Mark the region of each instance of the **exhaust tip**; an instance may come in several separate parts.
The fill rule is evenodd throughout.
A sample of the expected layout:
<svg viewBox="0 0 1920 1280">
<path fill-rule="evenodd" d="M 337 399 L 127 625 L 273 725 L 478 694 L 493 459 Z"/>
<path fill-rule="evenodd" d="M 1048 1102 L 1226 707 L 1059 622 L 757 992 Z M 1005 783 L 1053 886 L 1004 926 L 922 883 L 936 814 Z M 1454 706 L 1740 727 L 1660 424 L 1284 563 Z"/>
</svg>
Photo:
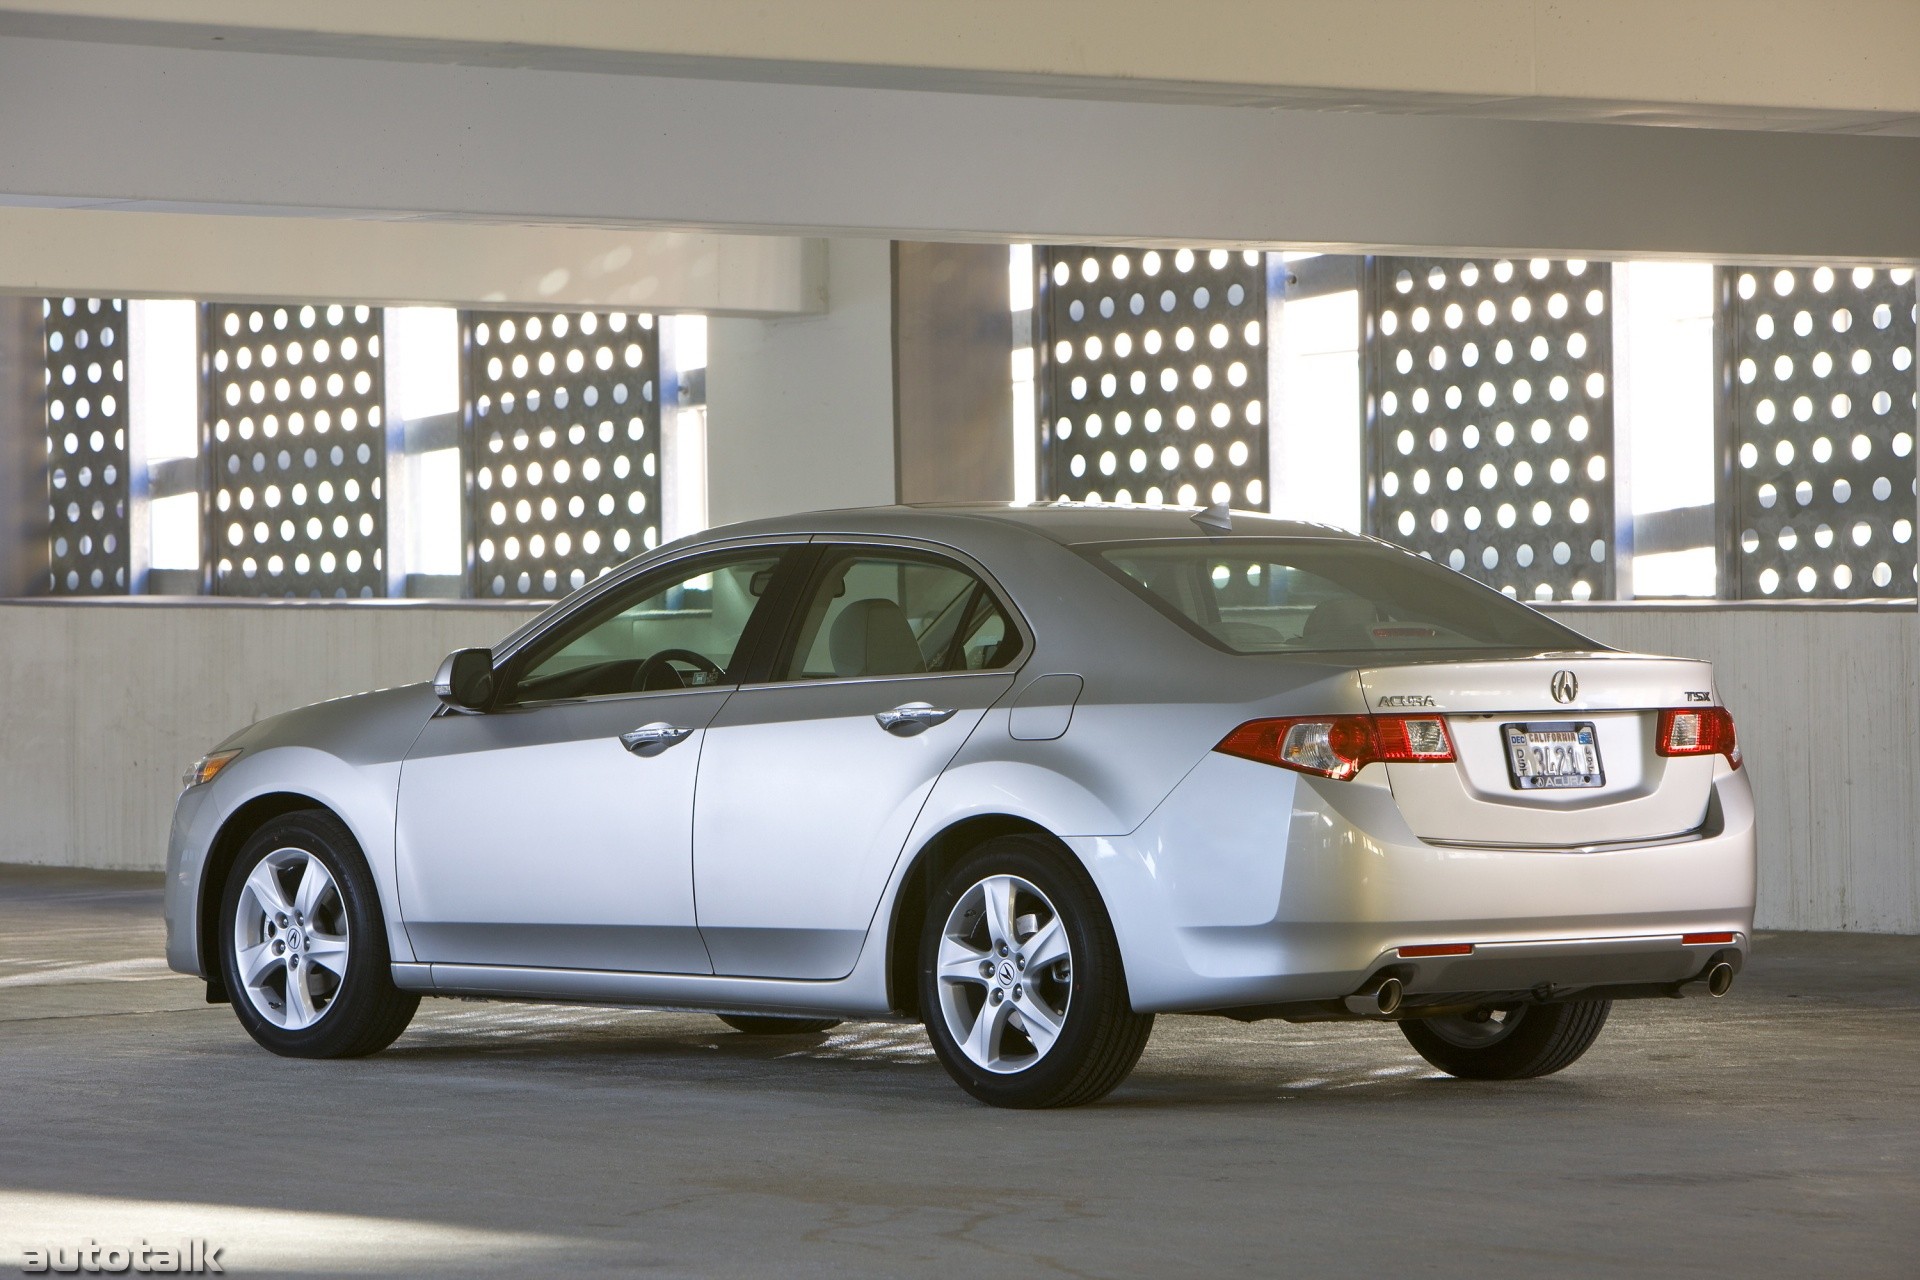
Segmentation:
<svg viewBox="0 0 1920 1280">
<path fill-rule="evenodd" d="M 1706 977 L 1707 989 L 1712 996 L 1717 998 L 1726 995 L 1733 983 L 1735 972 L 1731 964 L 1725 961 L 1720 961 L 1709 968 Z"/>
<path fill-rule="evenodd" d="M 1364 1017 L 1391 1017 L 1402 1007 L 1403 985 L 1399 978 L 1388 976 L 1362 987 L 1359 991 L 1344 998 L 1342 1002 L 1351 1013 Z"/>
</svg>

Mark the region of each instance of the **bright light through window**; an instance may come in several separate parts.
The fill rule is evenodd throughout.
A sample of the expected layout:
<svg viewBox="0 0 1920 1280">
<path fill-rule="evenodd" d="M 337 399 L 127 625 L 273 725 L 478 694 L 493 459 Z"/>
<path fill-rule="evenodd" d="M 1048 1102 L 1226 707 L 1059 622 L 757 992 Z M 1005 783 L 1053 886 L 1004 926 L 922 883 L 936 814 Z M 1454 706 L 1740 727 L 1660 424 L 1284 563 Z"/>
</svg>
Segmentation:
<svg viewBox="0 0 1920 1280">
<path fill-rule="evenodd" d="M 199 447 L 198 304 L 190 300 L 130 301 L 128 327 L 130 358 L 128 368 L 129 420 L 137 440 L 144 441 L 144 456 L 150 461 L 196 456 Z M 161 566 L 194 568 L 194 560 L 183 566 Z"/>
<path fill-rule="evenodd" d="M 673 350 L 673 362 L 678 372 L 685 374 L 707 367 L 707 318 L 703 315 L 679 315 L 667 318 L 671 334 Z"/>
<path fill-rule="evenodd" d="M 200 501 L 198 493 L 183 493 L 154 500 L 149 507 L 151 530 L 151 568 L 163 570 L 198 570 L 200 563 Z"/>
<path fill-rule="evenodd" d="M 1275 454 L 1275 514 L 1286 518 L 1323 523 L 1350 530 L 1362 529 L 1363 517 L 1360 400 L 1359 305 L 1357 290 L 1285 301 L 1279 326 L 1276 429 L 1269 443 Z"/>
<path fill-rule="evenodd" d="M 665 454 L 668 469 L 663 481 L 663 515 L 662 540 L 668 541 L 702 531 L 708 526 L 707 439 L 707 410 L 703 404 L 665 412 Z"/>
<path fill-rule="evenodd" d="M 1716 581 L 1716 559 L 1714 547 L 1702 547 L 1679 551 L 1644 554 L 1636 553 L 1633 562 L 1634 596 L 1648 598 L 1710 596 L 1714 594 Z"/>
<path fill-rule="evenodd" d="M 1036 362 L 1032 345 L 1018 345 L 1012 352 L 1014 497 L 1015 502 L 1035 501 L 1037 487 L 1038 449 L 1035 426 L 1035 388 Z M 1034 300 L 1033 249 L 1030 244 L 1010 245 L 1009 266 L 1010 312 L 1026 318 L 1026 332 L 1031 334 L 1031 313 Z"/>
<path fill-rule="evenodd" d="M 1010 311 L 1030 311 L 1034 304 L 1033 253 L 1031 244 L 1016 244 L 1011 246 L 1009 272 Z"/>
<path fill-rule="evenodd" d="M 1717 588 L 1713 547 L 1714 447 L 1713 266 L 1704 263 L 1630 262 L 1614 266 L 1616 430 L 1638 542 L 1648 541 L 1648 551 L 1635 550 L 1632 574 L 1634 596 L 1712 596 Z M 1652 541 L 1654 529 L 1675 522 L 1669 513 L 1691 508 L 1701 513 L 1691 524 L 1704 545 L 1674 548 L 1670 540 Z"/>
<path fill-rule="evenodd" d="M 408 542 L 406 564 L 411 572 L 428 575 L 459 575 L 465 573 L 461 541 L 461 507 L 462 481 L 459 449 L 441 449 L 413 456 L 407 459 L 409 508 L 406 523 Z"/>
<path fill-rule="evenodd" d="M 458 311 L 448 308 L 407 307 L 385 309 L 386 373 L 388 414 L 397 421 L 415 421 L 460 411 L 460 336 Z"/>
</svg>

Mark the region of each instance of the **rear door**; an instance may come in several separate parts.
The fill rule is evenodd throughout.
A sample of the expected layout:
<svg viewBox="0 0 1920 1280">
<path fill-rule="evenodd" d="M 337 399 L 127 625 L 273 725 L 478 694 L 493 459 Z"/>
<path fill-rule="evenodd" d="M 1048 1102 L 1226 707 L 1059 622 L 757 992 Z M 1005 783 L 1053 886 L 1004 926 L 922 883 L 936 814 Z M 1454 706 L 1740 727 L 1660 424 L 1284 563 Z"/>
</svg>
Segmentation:
<svg viewBox="0 0 1920 1280">
<path fill-rule="evenodd" d="M 1585 652 L 1516 660 L 1430 661 L 1364 668 L 1360 677 L 1371 710 L 1413 715 L 1430 708 L 1445 717 L 1456 755 L 1454 762 L 1388 765 L 1395 800 L 1416 835 L 1439 842 L 1550 847 L 1566 847 L 1669 837 L 1698 829 L 1705 819 L 1718 756 L 1662 757 L 1654 747 L 1660 709 L 1715 704 L 1711 667 L 1702 661 Z"/>
<path fill-rule="evenodd" d="M 823 547 L 765 684 L 744 686 L 730 698 L 706 730 L 694 816 L 694 885 L 700 929 L 718 974 L 811 979 L 841 978 L 852 970 L 882 892 L 918 814 L 936 780 L 987 710 L 1008 692 L 1027 643 L 1004 599 L 975 568 L 931 551 L 865 544 Z"/>
</svg>

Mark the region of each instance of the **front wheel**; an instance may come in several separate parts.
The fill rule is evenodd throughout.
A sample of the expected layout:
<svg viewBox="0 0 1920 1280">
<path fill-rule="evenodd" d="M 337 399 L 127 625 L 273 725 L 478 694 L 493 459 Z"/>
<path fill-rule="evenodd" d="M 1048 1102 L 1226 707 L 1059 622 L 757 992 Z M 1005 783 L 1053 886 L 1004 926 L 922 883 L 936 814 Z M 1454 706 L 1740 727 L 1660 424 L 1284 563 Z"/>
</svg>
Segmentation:
<svg viewBox="0 0 1920 1280">
<path fill-rule="evenodd" d="M 282 1056 L 316 1058 L 363 1056 L 387 1047 L 404 1031 L 418 1006 L 419 996 L 393 986 L 383 918 L 375 887 L 353 835 L 329 812 L 309 810 L 286 814 L 266 824 L 243 845 L 226 884 L 220 918 L 221 960 L 226 988 L 240 1022 L 260 1045 Z"/>
<path fill-rule="evenodd" d="M 1062 1107 L 1093 1102 L 1119 1085 L 1136 1065 L 1151 1033 L 1154 1017 L 1133 1012 L 1117 942 L 1103 906 L 1086 874 L 1050 843 L 1031 836 L 1007 836 L 988 841 L 961 862 L 931 896 L 921 949 L 920 1003 L 934 1051 L 953 1078 L 974 1097 L 994 1105 L 1017 1108 Z"/>
<path fill-rule="evenodd" d="M 1486 1080 L 1511 1080 L 1545 1076 L 1570 1066 L 1591 1047 L 1605 1023 L 1612 1004 L 1608 999 L 1480 1009 L 1468 1014 L 1402 1020 L 1399 1025 L 1408 1042 L 1432 1065 L 1456 1077 Z"/>
</svg>

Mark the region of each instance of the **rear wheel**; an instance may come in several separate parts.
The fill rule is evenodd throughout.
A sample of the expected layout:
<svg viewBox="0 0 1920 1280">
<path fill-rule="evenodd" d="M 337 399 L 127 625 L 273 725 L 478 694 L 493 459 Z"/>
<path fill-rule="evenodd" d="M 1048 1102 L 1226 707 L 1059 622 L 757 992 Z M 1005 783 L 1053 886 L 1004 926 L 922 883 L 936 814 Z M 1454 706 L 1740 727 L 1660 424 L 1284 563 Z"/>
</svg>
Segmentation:
<svg viewBox="0 0 1920 1280">
<path fill-rule="evenodd" d="M 840 1020 L 781 1016 L 777 1015 L 751 1015 L 719 1014 L 719 1020 L 740 1033 L 757 1036 L 792 1035 L 823 1033 L 840 1025 Z"/>
<path fill-rule="evenodd" d="M 1119 949 L 1109 921 L 1091 881 L 1050 843 L 1032 836 L 1007 836 L 988 841 L 961 862 L 931 896 L 921 949 L 920 1005 L 935 1052 L 954 1079 L 974 1097 L 999 1107 L 1038 1108 L 1080 1105 L 1104 1096 L 1124 1080 L 1138 1060 L 1152 1031 L 1153 1017 L 1132 1010 Z"/>
<path fill-rule="evenodd" d="M 317 1058 L 362 1056 L 383 1049 L 401 1035 L 417 1008 L 419 996 L 393 986 L 384 923 L 375 886 L 352 834 L 332 814 L 312 809 L 288 814 L 270 821 L 246 841 L 236 859 L 223 894 L 219 933 L 225 985 L 240 1022 L 260 1045 L 282 1056 Z"/>
<path fill-rule="evenodd" d="M 1408 1042 L 1432 1065 L 1456 1077 L 1487 1080 L 1511 1080 L 1549 1075 L 1574 1063 L 1591 1047 L 1606 1022 L 1612 1001 L 1592 1000 L 1484 1008 L 1468 1014 L 1402 1020 L 1399 1025 Z"/>
</svg>

